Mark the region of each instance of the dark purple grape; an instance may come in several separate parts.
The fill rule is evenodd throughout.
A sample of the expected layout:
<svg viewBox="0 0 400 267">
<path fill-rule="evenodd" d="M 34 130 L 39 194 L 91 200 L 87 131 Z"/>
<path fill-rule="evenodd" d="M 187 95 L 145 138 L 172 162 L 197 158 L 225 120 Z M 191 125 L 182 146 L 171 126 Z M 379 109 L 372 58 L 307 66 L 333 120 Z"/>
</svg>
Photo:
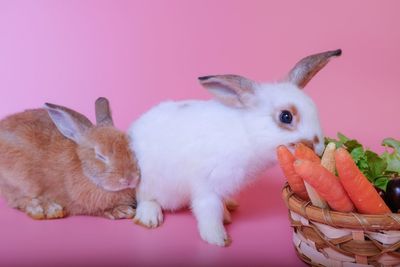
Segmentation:
<svg viewBox="0 0 400 267">
<path fill-rule="evenodd" d="M 397 213 L 400 208 L 400 176 L 396 178 L 392 179 L 388 182 L 387 187 L 386 194 L 386 203 L 392 211 L 393 212 Z"/>
</svg>

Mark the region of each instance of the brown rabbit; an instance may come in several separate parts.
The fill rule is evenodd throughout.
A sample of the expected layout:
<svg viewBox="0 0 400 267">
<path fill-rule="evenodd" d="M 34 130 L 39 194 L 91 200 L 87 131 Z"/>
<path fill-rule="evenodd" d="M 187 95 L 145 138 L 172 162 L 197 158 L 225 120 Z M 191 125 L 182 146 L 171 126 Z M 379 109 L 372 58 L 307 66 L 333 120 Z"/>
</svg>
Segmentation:
<svg viewBox="0 0 400 267">
<path fill-rule="evenodd" d="M 48 219 L 61 218 L 67 215 L 88 215 L 105 216 L 112 219 L 129 218 L 134 217 L 135 193 L 134 188 L 139 180 L 139 170 L 135 156 L 129 148 L 130 139 L 127 135 L 113 127 L 108 100 L 104 98 L 97 98 L 96 103 L 96 114 L 97 126 L 93 125 L 84 115 L 62 106 L 46 103 L 43 109 L 29 110 L 9 116 L 0 121 L 0 192 L 6 199 L 10 206 L 22 210 L 35 219 Z"/>
</svg>

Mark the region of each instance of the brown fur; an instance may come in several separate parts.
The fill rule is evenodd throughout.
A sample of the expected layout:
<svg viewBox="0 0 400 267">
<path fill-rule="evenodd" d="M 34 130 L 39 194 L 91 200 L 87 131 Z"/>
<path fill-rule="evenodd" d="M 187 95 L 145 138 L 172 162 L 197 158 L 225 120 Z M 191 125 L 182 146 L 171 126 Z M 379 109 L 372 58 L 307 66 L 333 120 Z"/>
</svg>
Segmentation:
<svg viewBox="0 0 400 267">
<path fill-rule="evenodd" d="M 11 207 L 20 209 L 37 218 L 45 218 L 61 217 L 67 214 L 74 215 L 80 214 L 93 215 L 103 215 L 120 206 L 135 206 L 135 194 L 134 189 L 123 187 L 118 183 L 119 179 L 138 177 L 139 170 L 134 156 L 129 148 L 129 140 L 126 135 L 111 126 L 91 127 L 85 132 L 83 141 L 79 144 L 61 135 L 45 109 L 35 109 L 12 115 L 0 121 L 0 192 L 5 198 Z M 98 147 L 102 154 L 108 157 L 110 161 L 108 165 L 96 158 L 95 147 Z M 93 182 L 95 178 L 117 191 L 107 191 Z M 62 207 L 62 211 L 47 208 L 55 203 Z M 32 199 L 37 206 L 33 215 L 28 213 L 28 209 L 32 211 Z M 74 117 L 82 116 L 86 119 L 83 115 L 76 113 Z M 43 209 L 43 217 L 39 208 Z"/>
<path fill-rule="evenodd" d="M 106 98 L 102 97 L 101 97 L 97 99 L 95 104 L 96 120 L 98 125 L 113 125 L 113 123 L 111 111 L 110 107 L 109 102 Z"/>
<path fill-rule="evenodd" d="M 225 199 L 224 204 L 224 209 L 223 220 L 224 224 L 228 224 L 232 223 L 232 218 L 230 212 L 234 212 L 238 207 L 239 206 L 237 202 L 235 200 L 231 199 Z"/>
</svg>

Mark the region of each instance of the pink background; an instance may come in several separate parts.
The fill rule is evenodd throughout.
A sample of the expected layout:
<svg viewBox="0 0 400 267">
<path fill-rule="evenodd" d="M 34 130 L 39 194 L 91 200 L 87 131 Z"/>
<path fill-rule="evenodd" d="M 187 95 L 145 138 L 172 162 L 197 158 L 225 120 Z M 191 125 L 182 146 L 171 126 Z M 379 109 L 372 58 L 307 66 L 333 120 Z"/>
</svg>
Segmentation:
<svg viewBox="0 0 400 267">
<path fill-rule="evenodd" d="M 388 136 L 399 138 L 400 121 L 396 116 L 399 110 L 400 42 L 400 1 L 230 1 L 174 1 L 3 1 L 0 5 L 0 117 L 28 108 L 39 107 L 45 102 L 52 102 L 69 106 L 93 118 L 93 103 L 97 96 L 106 96 L 111 100 L 116 125 L 123 130 L 145 110 L 165 99 L 210 98 L 209 94 L 199 86 L 196 78 L 203 75 L 227 73 L 240 74 L 261 81 L 271 81 L 279 79 L 301 58 L 312 53 L 339 48 L 343 49 L 343 56 L 331 62 L 306 88 L 317 104 L 326 134 L 331 136 L 341 131 L 360 140 L 367 146 L 378 149 L 381 139 Z M 186 211 L 166 215 L 165 223 L 160 229 L 148 230 L 135 225 L 130 220 L 114 221 L 91 217 L 75 217 L 54 221 L 34 221 L 18 211 L 9 208 L 0 199 L 0 266 L 86 265 L 177 266 L 303 266 L 293 251 L 286 209 L 279 194 L 284 181 L 280 169 L 272 168 L 256 184 L 246 189 L 238 196 L 241 206 L 233 217 L 234 223 L 227 228 L 234 242 L 228 249 L 207 245 L 199 239 L 194 218 Z"/>
</svg>

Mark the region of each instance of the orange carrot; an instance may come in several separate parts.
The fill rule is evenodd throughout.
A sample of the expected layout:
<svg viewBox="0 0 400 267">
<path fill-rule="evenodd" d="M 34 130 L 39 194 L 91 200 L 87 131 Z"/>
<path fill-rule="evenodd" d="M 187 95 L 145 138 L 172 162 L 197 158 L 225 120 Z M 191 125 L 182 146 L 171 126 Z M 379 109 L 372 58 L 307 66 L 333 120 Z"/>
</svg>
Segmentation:
<svg viewBox="0 0 400 267">
<path fill-rule="evenodd" d="M 281 168 L 284 174 L 285 175 L 290 187 L 296 195 L 298 195 L 301 199 L 305 200 L 309 199 L 303 180 L 295 171 L 293 165 L 295 159 L 291 152 L 284 146 L 282 145 L 277 148 L 277 157 Z"/>
<path fill-rule="evenodd" d="M 335 155 L 336 167 L 339 177 L 339 179 L 358 211 L 359 212 L 365 214 L 383 214 L 392 212 L 387 206 L 384 201 L 379 195 L 373 186 L 358 168 L 347 150 L 343 148 L 340 148 L 335 151 Z"/>
<path fill-rule="evenodd" d="M 302 143 L 297 143 L 296 146 L 294 154 L 296 159 L 304 160 L 308 160 L 310 161 L 319 163 L 320 161 L 320 159 L 313 150 L 308 147 Z"/>
<path fill-rule="evenodd" d="M 329 206 L 334 210 L 342 212 L 350 212 L 354 210 L 354 206 L 343 187 L 336 177 L 319 163 L 314 162 L 307 160 L 296 160 L 294 164 L 295 171 L 298 174 L 315 189 L 322 198 L 326 200 Z"/>
<path fill-rule="evenodd" d="M 320 158 L 314 153 L 314 151 L 302 143 L 297 143 L 295 149 L 295 155 L 296 159 L 304 160 L 308 160 L 310 161 L 319 163 L 320 162 Z M 309 197 L 313 205 L 322 208 L 327 208 L 328 206 L 327 204 L 318 193 L 310 184 L 305 181 L 304 184 Z"/>
</svg>

